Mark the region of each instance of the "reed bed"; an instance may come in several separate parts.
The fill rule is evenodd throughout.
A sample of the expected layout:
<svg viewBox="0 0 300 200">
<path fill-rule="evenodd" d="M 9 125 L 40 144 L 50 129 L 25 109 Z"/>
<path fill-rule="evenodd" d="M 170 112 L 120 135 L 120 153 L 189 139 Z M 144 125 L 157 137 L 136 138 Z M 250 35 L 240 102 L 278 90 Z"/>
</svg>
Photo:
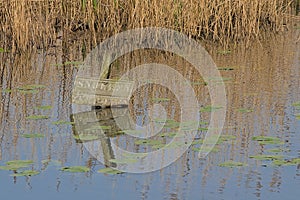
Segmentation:
<svg viewBox="0 0 300 200">
<path fill-rule="evenodd" d="M 299 1 L 297 0 L 215 0 L 114 0 L 114 1 L 108 0 L 0 0 L 0 47 L 4 47 L 13 51 L 27 51 L 33 47 L 40 48 L 45 48 L 52 44 L 57 38 L 62 37 L 67 41 L 79 39 L 81 31 L 87 31 L 93 45 L 113 34 L 126 30 L 141 27 L 154 26 L 175 29 L 195 38 L 226 43 L 233 41 L 247 40 L 259 36 L 262 30 L 269 29 L 273 31 L 280 31 L 284 22 L 286 14 L 292 12 L 292 5 L 297 8 Z"/>
</svg>

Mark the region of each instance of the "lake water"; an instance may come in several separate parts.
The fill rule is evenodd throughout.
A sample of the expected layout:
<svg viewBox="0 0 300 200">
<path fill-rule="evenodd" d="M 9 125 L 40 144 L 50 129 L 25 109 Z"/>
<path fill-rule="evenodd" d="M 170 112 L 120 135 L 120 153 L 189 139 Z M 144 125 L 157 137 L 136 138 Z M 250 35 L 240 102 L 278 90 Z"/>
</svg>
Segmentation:
<svg viewBox="0 0 300 200">
<path fill-rule="evenodd" d="M 7 53 L 0 53 L 2 66 L 6 66 L 6 71 L 0 71 L 2 84 L 0 118 L 0 166 L 8 166 L 7 162 L 13 160 L 30 160 L 34 162 L 22 168 L 13 170 L 0 170 L 1 197 L 13 199 L 60 199 L 64 198 L 77 199 L 89 198 L 98 199 L 230 199 L 298 199 L 300 192 L 300 119 L 300 38 L 299 27 L 293 26 L 280 35 L 267 35 L 265 39 L 248 44 L 248 48 L 243 45 L 238 45 L 229 52 L 210 44 L 205 45 L 219 69 L 225 83 L 227 99 L 226 119 L 222 134 L 223 138 L 206 158 L 198 159 L 198 152 L 201 142 L 200 138 L 206 133 L 211 113 L 223 108 L 209 108 L 210 98 L 206 85 L 200 75 L 193 71 L 190 65 L 178 57 L 167 53 L 151 51 L 134 52 L 113 63 L 111 78 L 116 78 L 133 66 L 153 62 L 168 64 L 190 80 L 200 105 L 200 128 L 197 133 L 196 140 L 180 158 L 167 167 L 157 171 L 141 174 L 128 173 L 116 174 L 99 173 L 105 166 L 92 156 L 78 136 L 79 129 L 71 122 L 89 114 L 81 112 L 75 113 L 71 100 L 74 81 L 81 63 L 74 63 L 83 60 L 79 42 L 66 50 L 59 40 L 56 46 L 46 52 L 40 51 L 30 59 L 23 55 L 12 56 Z M 96 111 L 102 127 L 108 127 L 110 134 L 108 138 L 90 138 L 85 140 L 100 140 L 108 149 L 102 148 L 107 159 L 114 158 L 111 142 L 129 151 L 144 153 L 155 150 L 169 141 L 176 128 L 176 122 L 180 118 L 179 105 L 174 95 L 165 88 L 149 83 L 135 91 L 127 111 L 137 124 L 143 125 L 151 122 L 146 109 L 154 103 L 159 103 L 165 108 L 170 124 L 164 128 L 149 142 L 144 143 L 123 134 L 118 130 L 113 129 L 115 124 L 110 118 L 110 109 Z M 80 173 L 64 172 L 62 167 L 85 166 L 91 171 Z M 25 170 L 33 170 L 40 173 L 34 176 L 16 176 Z M 239 162 L 240 166 L 222 166 L 227 161 Z M 156 111 L 157 118 L 151 119 L 159 124 L 160 111 Z M 18 67 L 19 71 L 13 71 L 11 66 Z M 22 70 L 27 66 L 31 66 L 30 70 Z M 65 65 L 60 64 L 68 61 L 72 62 Z M 88 124 L 86 129 L 96 124 Z M 106 160 L 108 166 L 114 165 Z M 120 111 L 127 108 L 115 108 Z"/>
</svg>

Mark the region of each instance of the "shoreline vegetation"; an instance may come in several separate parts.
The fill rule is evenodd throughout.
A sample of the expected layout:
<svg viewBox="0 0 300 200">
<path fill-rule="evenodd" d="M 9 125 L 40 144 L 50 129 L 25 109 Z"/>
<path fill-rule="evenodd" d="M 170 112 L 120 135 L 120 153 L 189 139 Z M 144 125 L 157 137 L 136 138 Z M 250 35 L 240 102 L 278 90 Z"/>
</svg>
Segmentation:
<svg viewBox="0 0 300 200">
<path fill-rule="evenodd" d="M 133 0 L 129 1 L 121 0 L 31 0 L 0 0 L 0 46 L 3 52 L 22 52 L 34 51 L 34 49 L 48 49 L 59 37 L 64 42 L 76 41 L 81 37 L 88 37 L 89 47 L 93 47 L 98 43 L 114 34 L 130 29 L 144 27 L 159 27 L 170 28 L 179 31 L 197 39 L 215 42 L 224 45 L 234 42 L 247 41 L 259 37 L 264 31 L 280 32 L 285 24 L 289 21 L 289 16 L 295 15 L 300 9 L 300 0 L 222 0 L 153 0 L 149 1 L 145 0 Z"/>
</svg>

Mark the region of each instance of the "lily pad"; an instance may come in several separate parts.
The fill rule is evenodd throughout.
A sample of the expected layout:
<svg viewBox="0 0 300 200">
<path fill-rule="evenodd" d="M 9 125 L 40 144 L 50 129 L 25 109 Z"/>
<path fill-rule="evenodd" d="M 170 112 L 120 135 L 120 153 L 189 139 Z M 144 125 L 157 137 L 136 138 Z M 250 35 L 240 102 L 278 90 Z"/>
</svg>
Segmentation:
<svg viewBox="0 0 300 200">
<path fill-rule="evenodd" d="M 203 141 L 205 140 L 201 139 L 195 139 L 192 143 L 192 145 L 203 144 Z"/>
<path fill-rule="evenodd" d="M 300 114 L 297 114 L 296 117 L 296 119 L 300 120 Z"/>
<path fill-rule="evenodd" d="M 152 98 L 152 101 L 157 103 L 160 102 L 167 102 L 171 100 L 168 98 Z"/>
<path fill-rule="evenodd" d="M 283 156 L 281 155 L 253 155 L 255 156 L 251 156 L 249 157 L 257 160 L 282 160 L 283 158 Z"/>
<path fill-rule="evenodd" d="M 224 141 L 229 141 L 236 140 L 237 137 L 233 135 L 221 135 L 219 139 L 219 140 Z"/>
<path fill-rule="evenodd" d="M 45 137 L 45 135 L 37 133 L 33 134 L 22 134 L 22 137 L 27 138 L 41 138 Z"/>
<path fill-rule="evenodd" d="M 275 148 L 274 149 L 270 149 L 266 150 L 267 152 L 276 153 L 289 152 L 290 150 L 289 149 Z"/>
<path fill-rule="evenodd" d="M 243 167 L 248 165 L 246 163 L 238 162 L 230 160 L 231 161 L 227 161 L 220 164 L 217 166 L 224 167 L 234 168 L 237 167 Z"/>
<path fill-rule="evenodd" d="M 218 69 L 218 70 L 223 71 L 231 71 L 235 69 L 234 67 L 221 67 L 219 68 Z"/>
<path fill-rule="evenodd" d="M 295 158 L 290 161 L 295 164 L 300 164 L 300 158 Z"/>
<path fill-rule="evenodd" d="M 117 132 L 119 133 L 123 133 L 133 135 L 143 134 L 145 132 L 142 130 L 124 130 Z"/>
<path fill-rule="evenodd" d="M 217 53 L 223 55 L 227 55 L 233 53 L 229 50 L 218 50 Z"/>
<path fill-rule="evenodd" d="M 300 109 L 300 101 L 298 102 L 296 102 L 291 105 L 293 106 L 297 109 Z"/>
<path fill-rule="evenodd" d="M 9 165 L 24 165 L 22 166 L 26 165 L 26 166 L 30 165 L 34 163 L 32 160 L 10 160 L 12 161 L 7 161 L 6 164 Z"/>
<path fill-rule="evenodd" d="M 2 92 L 5 93 L 11 93 L 12 91 L 12 89 L 3 89 Z"/>
<path fill-rule="evenodd" d="M 48 105 L 44 106 L 36 106 L 35 108 L 39 110 L 51 110 L 52 108 L 52 106 L 46 106 Z"/>
<path fill-rule="evenodd" d="M 61 120 L 57 121 L 51 123 L 54 125 L 72 125 L 76 123 L 74 122 L 67 121 Z"/>
<path fill-rule="evenodd" d="M 199 131 L 208 131 L 210 129 L 203 127 L 198 128 Z"/>
<path fill-rule="evenodd" d="M 278 166 L 289 166 L 296 165 L 296 164 L 289 161 L 283 160 L 274 160 L 272 163 L 273 165 Z"/>
<path fill-rule="evenodd" d="M 9 51 L 3 48 L 0 48 L 0 53 L 5 53 L 9 52 Z"/>
<path fill-rule="evenodd" d="M 6 166 L 0 166 L 0 170 L 11 170 L 12 171 L 20 169 L 20 168 L 24 168 L 24 166 L 18 166 L 12 165 L 8 165 Z M 27 167 L 26 165 L 25 167 Z"/>
<path fill-rule="evenodd" d="M 202 108 L 201 107 L 200 112 L 212 112 L 223 108 L 224 107 L 217 106 L 215 107 L 211 106 L 207 106 Z"/>
<path fill-rule="evenodd" d="M 89 172 L 90 170 L 91 169 L 85 166 L 72 166 L 70 167 L 65 167 L 61 168 L 61 171 L 75 173 L 80 173 Z"/>
<path fill-rule="evenodd" d="M 25 85 L 17 88 L 18 91 L 22 93 L 29 94 L 34 94 L 39 92 L 39 89 L 42 89 L 47 87 L 44 85 L 35 84 L 31 84 L 29 85 Z"/>
<path fill-rule="evenodd" d="M 249 113 L 255 111 L 252 109 L 241 108 L 237 110 L 240 112 L 243 113 Z"/>
<path fill-rule="evenodd" d="M 173 137 L 177 135 L 177 133 L 175 132 L 167 132 L 159 134 L 160 137 Z"/>
<path fill-rule="evenodd" d="M 9 175 L 12 176 L 16 177 L 27 176 L 34 176 L 40 174 L 40 172 L 39 171 L 31 170 L 27 170 L 23 171 Z"/>
<path fill-rule="evenodd" d="M 262 145 L 271 144 L 284 144 L 283 140 L 282 142 L 280 138 L 267 136 L 256 136 L 252 138 L 252 140 L 260 142 L 258 143 Z"/>
<path fill-rule="evenodd" d="M 38 120 L 49 119 L 49 116 L 41 115 L 32 115 L 25 118 L 28 120 Z"/>
<path fill-rule="evenodd" d="M 31 170 L 26 170 L 24 171 L 23 171 L 9 175 L 12 176 L 18 177 L 21 176 L 35 176 L 41 173 L 39 171 Z"/>
<path fill-rule="evenodd" d="M 0 166 L 0 169 L 3 170 L 17 170 L 21 168 L 25 168 L 31 166 L 29 165 L 33 164 L 33 161 L 31 160 L 14 160 L 6 162 L 6 166 Z"/>
<path fill-rule="evenodd" d="M 122 174 L 123 172 L 110 168 L 105 168 L 98 170 L 98 173 L 110 174 L 111 175 Z"/>
</svg>

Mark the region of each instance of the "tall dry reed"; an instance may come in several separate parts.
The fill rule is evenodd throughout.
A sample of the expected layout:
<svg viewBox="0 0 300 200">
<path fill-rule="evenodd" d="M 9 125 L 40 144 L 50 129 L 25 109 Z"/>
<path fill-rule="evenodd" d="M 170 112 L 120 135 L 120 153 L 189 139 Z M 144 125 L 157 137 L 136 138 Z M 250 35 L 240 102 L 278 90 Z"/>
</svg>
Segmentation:
<svg viewBox="0 0 300 200">
<path fill-rule="evenodd" d="M 91 36 L 91 40 L 95 43 L 99 40 L 98 35 L 101 35 L 101 39 L 124 30 L 140 27 L 153 26 L 171 28 L 182 32 L 196 38 L 206 39 L 223 42 L 236 41 L 258 36 L 262 29 L 280 30 L 286 13 L 290 11 L 291 0 L 190 0 L 114 0 L 115 1 L 107 0 L 0 0 L 0 45 L 8 48 L 12 50 L 27 50 L 33 47 L 38 47 L 42 48 L 46 47 L 62 34 L 64 38 L 71 37 L 67 34 L 73 34 L 83 30 L 87 30 Z"/>
</svg>

